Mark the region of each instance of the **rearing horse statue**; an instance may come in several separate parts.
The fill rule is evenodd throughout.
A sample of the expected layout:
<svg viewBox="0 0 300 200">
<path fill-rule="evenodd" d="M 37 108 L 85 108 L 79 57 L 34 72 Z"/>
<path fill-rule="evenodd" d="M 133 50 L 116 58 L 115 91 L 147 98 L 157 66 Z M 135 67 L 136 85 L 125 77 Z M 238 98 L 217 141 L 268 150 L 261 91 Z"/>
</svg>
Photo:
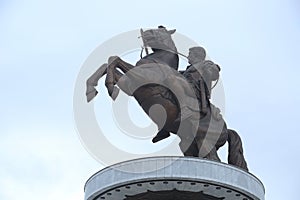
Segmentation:
<svg viewBox="0 0 300 200">
<path fill-rule="evenodd" d="M 171 36 L 176 30 L 168 30 L 164 27 L 158 27 L 160 28 L 141 31 L 143 41 L 145 46 L 151 48 L 153 52 L 143 57 L 137 62 L 135 66 L 123 61 L 119 56 L 112 56 L 108 59 L 108 63 L 101 66 L 95 73 L 91 75 L 87 81 L 87 89 L 86 93 L 88 102 L 92 100 L 98 93 L 95 88 L 100 78 L 106 74 L 105 84 L 109 94 L 113 100 L 117 97 L 120 89 L 137 100 L 139 104 L 152 120 L 157 124 L 159 132 L 158 135 L 164 135 L 159 140 L 167 137 L 169 133 L 177 134 L 181 140 L 179 145 L 181 150 L 185 156 L 189 156 L 200 157 L 220 161 L 216 151 L 228 141 L 229 145 L 228 163 L 239 167 L 248 170 L 246 162 L 244 158 L 241 139 L 235 131 L 228 129 L 222 117 L 215 117 L 214 113 L 215 107 L 210 103 L 208 98 L 196 98 L 206 89 L 200 86 L 198 93 L 194 91 L 191 81 L 187 80 L 189 76 L 184 76 L 177 71 L 179 62 L 179 56 L 174 42 Z M 165 111 L 165 116 L 162 116 L 160 112 L 156 112 L 152 109 L 155 104 L 162 106 Z M 188 70 L 195 77 L 201 79 L 201 74 L 196 70 Z M 207 105 L 207 109 L 203 110 L 203 105 Z M 179 84 L 173 84 L 179 80 Z M 182 111 L 188 107 L 188 111 Z"/>
</svg>

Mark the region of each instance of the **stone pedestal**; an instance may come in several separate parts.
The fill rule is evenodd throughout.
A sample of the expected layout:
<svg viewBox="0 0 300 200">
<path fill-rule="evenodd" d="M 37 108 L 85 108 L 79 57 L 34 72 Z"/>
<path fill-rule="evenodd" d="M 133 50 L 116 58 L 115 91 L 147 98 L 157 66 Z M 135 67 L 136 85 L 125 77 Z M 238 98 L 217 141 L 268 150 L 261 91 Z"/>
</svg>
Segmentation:
<svg viewBox="0 0 300 200">
<path fill-rule="evenodd" d="M 186 157 L 150 157 L 122 162 L 103 169 L 92 176 L 87 182 L 85 186 L 85 200 L 180 200 L 216 200 L 220 199 L 229 200 L 264 200 L 264 186 L 255 176 L 243 170 L 230 165 L 203 159 Z"/>
</svg>

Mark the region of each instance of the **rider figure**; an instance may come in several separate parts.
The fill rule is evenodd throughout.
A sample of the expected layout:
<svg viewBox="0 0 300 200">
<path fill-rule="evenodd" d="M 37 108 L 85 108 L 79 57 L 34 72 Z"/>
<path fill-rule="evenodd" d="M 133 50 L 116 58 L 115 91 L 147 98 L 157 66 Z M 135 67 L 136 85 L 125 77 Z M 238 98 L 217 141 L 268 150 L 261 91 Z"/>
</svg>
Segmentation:
<svg viewBox="0 0 300 200">
<path fill-rule="evenodd" d="M 205 60 L 206 54 L 205 49 L 201 47 L 193 47 L 189 49 L 188 61 L 190 65 L 189 66 L 188 65 L 186 70 L 182 72 L 183 75 L 193 88 L 193 90 L 195 93 L 201 107 L 200 111 L 205 114 L 207 111 L 207 107 L 208 107 L 207 103 L 211 97 L 212 81 L 214 81 L 218 80 L 219 76 L 220 67 L 216 64 L 209 60 Z"/>
<path fill-rule="evenodd" d="M 205 60 L 206 54 L 205 49 L 200 46 L 189 48 L 188 61 L 190 65 L 188 65 L 185 71 L 179 71 L 184 76 L 185 80 L 172 75 L 167 79 L 168 84 L 172 85 L 172 90 L 175 94 L 177 98 L 183 96 L 181 97 L 185 99 L 179 103 L 181 103 L 181 120 L 184 120 L 190 117 L 195 111 L 204 114 L 207 112 L 208 107 L 207 103 L 209 101 L 211 94 L 211 89 L 212 81 L 216 81 L 219 77 L 220 67 L 209 60 Z M 170 136 L 170 133 L 163 130 L 162 130 L 151 140 L 155 143 Z M 192 89 L 193 90 L 183 87 L 183 85 L 187 85 L 185 81 L 187 81 Z M 195 102 L 196 99 L 196 104 L 190 102 Z"/>
<path fill-rule="evenodd" d="M 220 68 L 216 63 L 215 65 L 212 61 L 206 60 L 205 61 L 206 54 L 205 49 L 201 47 L 193 47 L 189 49 L 188 61 L 190 65 L 189 65 L 183 73 L 184 76 L 189 80 L 188 74 L 192 74 L 196 69 L 199 72 L 204 82 L 206 87 L 208 90 L 208 97 L 210 98 L 211 89 L 212 81 L 216 81 L 219 77 L 219 74 Z"/>
</svg>

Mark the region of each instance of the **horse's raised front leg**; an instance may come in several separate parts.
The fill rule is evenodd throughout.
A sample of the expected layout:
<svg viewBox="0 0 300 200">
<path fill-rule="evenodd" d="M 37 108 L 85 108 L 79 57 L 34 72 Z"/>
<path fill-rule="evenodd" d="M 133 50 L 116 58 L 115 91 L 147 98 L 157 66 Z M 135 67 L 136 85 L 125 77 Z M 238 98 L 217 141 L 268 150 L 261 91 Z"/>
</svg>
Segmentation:
<svg viewBox="0 0 300 200">
<path fill-rule="evenodd" d="M 102 76 L 106 74 L 107 70 L 107 64 L 104 64 L 100 66 L 95 73 L 90 76 L 86 82 L 86 91 L 87 101 L 89 102 L 96 96 L 98 92 L 95 88 L 97 85 L 99 80 Z"/>
<path fill-rule="evenodd" d="M 119 92 L 119 88 L 116 87 L 115 84 L 118 83 L 119 79 L 121 78 L 122 74 L 117 71 L 117 68 L 121 70 L 121 71 L 125 73 L 127 72 L 134 67 L 134 66 L 120 59 L 120 58 L 116 56 L 112 56 L 108 59 L 107 74 L 105 82 L 105 85 L 107 88 L 109 94 L 113 100 L 115 100 Z"/>
</svg>

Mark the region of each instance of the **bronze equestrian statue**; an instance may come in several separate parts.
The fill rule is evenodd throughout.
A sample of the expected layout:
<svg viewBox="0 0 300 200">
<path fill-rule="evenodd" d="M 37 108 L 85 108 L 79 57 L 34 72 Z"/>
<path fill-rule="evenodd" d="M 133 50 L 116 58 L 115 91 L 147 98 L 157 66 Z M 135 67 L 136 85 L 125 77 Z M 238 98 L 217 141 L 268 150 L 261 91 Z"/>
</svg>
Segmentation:
<svg viewBox="0 0 300 200">
<path fill-rule="evenodd" d="M 142 108 L 148 115 L 158 126 L 159 133 L 151 141 L 156 142 L 169 136 L 170 133 L 177 134 L 181 140 L 179 147 L 185 156 L 199 157 L 220 161 L 216 151 L 228 141 L 229 146 L 228 163 L 236 166 L 248 171 L 247 164 L 244 157 L 241 139 L 235 131 L 228 129 L 218 109 L 210 103 L 211 82 L 217 80 L 219 75 L 219 66 L 210 61 L 205 60 L 205 50 L 200 47 L 191 48 L 188 58 L 190 64 L 185 71 L 178 72 L 179 56 L 174 42 L 171 36 L 176 30 L 167 30 L 164 26 L 160 26 L 156 29 L 152 29 L 144 31 L 141 30 L 142 37 L 145 47 L 151 48 L 152 52 L 143 57 L 137 62 L 135 66 L 123 61 L 119 56 L 112 56 L 108 59 L 108 63 L 101 66 L 87 81 L 87 89 L 86 93 L 88 102 L 92 100 L 98 93 L 95 88 L 100 78 L 106 74 L 105 84 L 109 94 L 113 100 L 118 96 L 119 88 L 127 94 L 134 97 Z M 162 106 L 167 114 L 163 120 L 160 113 L 151 112 L 151 107 L 157 104 Z"/>
</svg>

